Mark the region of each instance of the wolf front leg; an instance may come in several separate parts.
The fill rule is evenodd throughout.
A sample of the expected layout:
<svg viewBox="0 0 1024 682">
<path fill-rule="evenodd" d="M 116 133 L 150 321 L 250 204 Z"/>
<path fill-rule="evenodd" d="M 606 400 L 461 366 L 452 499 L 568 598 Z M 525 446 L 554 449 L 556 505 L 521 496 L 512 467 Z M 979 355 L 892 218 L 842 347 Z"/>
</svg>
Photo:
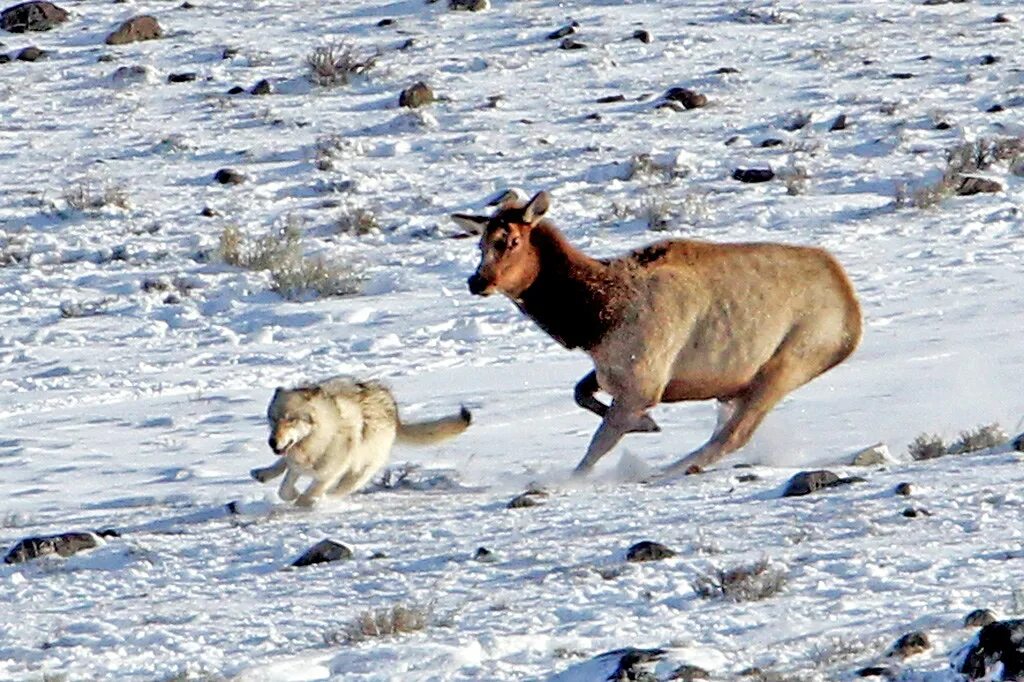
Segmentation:
<svg viewBox="0 0 1024 682">
<path fill-rule="evenodd" d="M 309 486 L 296 500 L 296 505 L 302 507 L 312 507 L 317 501 L 329 489 L 335 484 L 334 480 L 315 479 Z"/>
<path fill-rule="evenodd" d="M 265 483 L 283 474 L 287 468 L 287 460 L 283 457 L 279 457 L 275 463 L 269 466 L 260 468 L 254 468 L 249 472 L 252 478 L 262 483 Z"/>
<path fill-rule="evenodd" d="M 295 500 L 299 495 L 298 491 L 295 486 L 298 479 L 298 473 L 293 470 L 289 469 L 285 475 L 285 477 L 280 486 L 278 494 L 281 499 L 287 502 Z"/>
</svg>

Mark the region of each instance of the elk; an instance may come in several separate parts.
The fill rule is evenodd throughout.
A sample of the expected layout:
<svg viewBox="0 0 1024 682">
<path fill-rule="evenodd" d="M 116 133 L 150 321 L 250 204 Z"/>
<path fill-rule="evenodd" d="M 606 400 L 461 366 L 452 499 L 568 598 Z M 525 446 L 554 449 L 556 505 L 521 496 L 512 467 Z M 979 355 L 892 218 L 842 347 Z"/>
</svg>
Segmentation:
<svg viewBox="0 0 1024 682">
<path fill-rule="evenodd" d="M 575 402 L 603 418 L 574 474 L 584 475 L 628 433 L 660 430 L 647 411 L 659 403 L 715 399 L 719 406 L 719 422 L 708 442 L 663 470 L 662 476 L 696 473 L 746 444 L 763 418 L 784 396 L 846 359 L 856 348 L 863 333 L 860 306 L 852 285 L 837 260 L 824 249 L 775 243 L 716 243 L 687 239 L 659 241 L 613 259 L 595 259 L 581 252 L 547 219 L 550 195 L 542 190 L 527 201 L 512 194 L 505 196 L 492 216 L 453 214 L 454 221 L 480 238 L 481 261 L 467 282 L 471 294 L 485 296 L 501 292 L 564 348 L 585 350 L 596 367 L 576 384 Z M 609 406 L 594 397 L 599 388 L 613 398 Z"/>
</svg>

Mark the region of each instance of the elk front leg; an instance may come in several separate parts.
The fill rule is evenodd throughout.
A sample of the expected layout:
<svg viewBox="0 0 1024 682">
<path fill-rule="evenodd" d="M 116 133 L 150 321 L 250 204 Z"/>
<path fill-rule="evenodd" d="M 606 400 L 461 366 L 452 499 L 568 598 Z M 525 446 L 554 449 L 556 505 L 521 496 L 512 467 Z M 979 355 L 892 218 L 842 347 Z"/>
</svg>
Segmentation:
<svg viewBox="0 0 1024 682">
<path fill-rule="evenodd" d="M 604 418 L 609 408 L 594 396 L 600 387 L 595 370 L 591 371 L 576 384 L 574 391 L 574 397 L 577 404 L 603 418 Z M 660 427 L 645 411 L 629 432 L 661 432 Z"/>
<path fill-rule="evenodd" d="M 636 431 L 645 415 L 645 408 L 617 400 L 613 400 L 611 406 L 607 409 L 602 422 L 592 438 L 586 454 L 574 471 L 574 476 L 583 476 L 589 473 L 597 462 L 606 454 L 611 451 L 626 433 Z"/>
</svg>

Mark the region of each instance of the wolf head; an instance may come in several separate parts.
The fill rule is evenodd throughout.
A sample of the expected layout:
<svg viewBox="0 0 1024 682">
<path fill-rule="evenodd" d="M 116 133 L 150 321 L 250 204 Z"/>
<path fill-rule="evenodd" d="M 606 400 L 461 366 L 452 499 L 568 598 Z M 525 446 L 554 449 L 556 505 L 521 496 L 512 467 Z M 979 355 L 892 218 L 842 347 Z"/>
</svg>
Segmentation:
<svg viewBox="0 0 1024 682">
<path fill-rule="evenodd" d="M 318 389 L 286 389 L 278 387 L 269 404 L 267 413 L 270 429 L 268 444 L 275 454 L 286 455 L 298 446 L 313 438 L 317 432 L 317 428 L 330 418 L 325 412 L 326 407 Z"/>
</svg>

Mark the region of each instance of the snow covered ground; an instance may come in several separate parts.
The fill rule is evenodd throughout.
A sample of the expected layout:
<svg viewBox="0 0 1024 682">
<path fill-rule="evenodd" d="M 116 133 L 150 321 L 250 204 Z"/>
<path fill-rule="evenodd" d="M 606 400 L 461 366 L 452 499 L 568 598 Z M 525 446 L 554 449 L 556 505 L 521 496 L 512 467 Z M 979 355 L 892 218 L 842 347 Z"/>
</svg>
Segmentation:
<svg viewBox="0 0 1024 682">
<path fill-rule="evenodd" d="M 880 660 L 897 637 L 915 628 L 930 633 L 932 649 L 904 661 L 884 660 L 906 680 L 954 681 L 948 656 L 971 638 L 962 617 L 977 606 L 1012 615 L 1024 558 L 1024 458 L 1004 447 L 986 453 L 856 471 L 868 481 L 801 499 L 779 499 L 783 482 L 802 467 L 843 463 L 860 447 L 882 440 L 905 461 L 906 444 L 924 430 L 953 439 L 963 429 L 995 421 L 1017 434 L 1024 411 L 1020 292 L 1024 246 L 1024 181 L 1005 162 L 988 170 L 1005 192 L 948 198 L 931 208 L 895 207 L 896 186 L 927 187 L 942 177 L 947 150 L 965 141 L 1024 135 L 1024 16 L 1014 0 L 924 6 L 918 2 L 494 1 L 484 12 L 456 12 L 417 0 L 326 3 L 197 1 L 193 4 L 69 2 L 70 22 L 48 33 L 0 34 L 4 55 L 33 44 L 51 52 L 44 61 L 0 64 L 0 513 L 5 547 L 30 534 L 114 527 L 122 536 L 76 557 L 0 567 L 0 677 L 5 679 L 480 680 L 603 678 L 580 662 L 620 647 L 670 647 L 671 666 L 689 662 L 727 681 L 753 666 L 797 679 L 841 680 Z M 447 219 L 509 186 L 553 192 L 553 220 L 590 253 L 607 256 L 667 235 L 722 240 L 777 240 L 826 246 L 845 264 L 862 298 L 867 332 L 856 355 L 780 404 L 747 448 L 707 475 L 656 487 L 633 482 L 704 442 L 715 420 L 708 404 L 659 407 L 660 434 L 630 436 L 587 483 L 567 482 L 597 421 L 572 403 L 571 385 L 589 369 L 586 357 L 561 350 L 503 299 L 473 299 L 464 287 L 478 253 Z M 408 418 L 440 415 L 463 403 L 475 411 L 475 424 L 461 438 L 434 449 L 396 449 L 393 460 L 422 466 L 416 477 L 449 485 L 372 491 L 303 512 L 285 507 L 247 472 L 270 461 L 263 415 L 274 386 L 338 373 L 385 377 Z M 270 276 L 220 263 L 215 248 L 228 225 L 253 238 L 287 227 L 300 231 L 306 252 L 353 265 L 366 279 L 360 296 L 287 301 L 269 290 Z M 696 597 L 690 582 L 703 572 L 765 557 L 789 573 L 784 590 L 765 601 L 737 603 Z M 348 644 L 324 643 L 362 612 L 401 604 L 433 605 L 436 623 L 421 632 Z M 304 60 L 315 47 L 343 39 L 380 58 L 368 77 L 331 88 L 310 84 Z M 102 42 L 121 20 L 141 12 L 158 16 L 165 38 L 116 48 Z M 354 561 L 283 571 L 306 547 L 327 536 L 354 548 Z M 709 106 L 684 112 L 656 108 L 663 92 L 676 85 L 704 93 Z M 624 550 L 643 538 L 668 544 L 678 556 L 649 564 L 626 564 Z M 730 179 L 734 167 L 768 166 L 809 180 L 748 185 Z M 441 100 L 414 113 L 398 107 L 398 92 L 423 79 Z M 381 229 L 362 236 L 338 233 L 338 220 L 358 208 L 376 214 Z M 509 510 L 507 501 L 534 482 L 550 491 L 539 507 Z M 562 50 L 544 36 L 572 20 L 586 49 Z M 669 231 L 649 232 L 644 207 L 669 206 Z M 144 83 L 114 83 L 116 68 L 149 66 Z M 241 186 L 213 183 L 214 172 L 229 166 L 248 176 Z M 267 78 L 271 95 L 225 94 Z M 75 209 L 80 192 L 108 198 L 105 207 Z M 669 170 L 630 173 L 643 153 Z M 903 480 L 918 488 L 908 500 L 891 492 Z M 196 72 L 195 82 L 167 83 L 168 73 Z M 495 552 L 491 563 L 472 559 L 481 545 Z M 652 31 L 650 44 L 630 38 L 640 27 Z M 839 113 L 849 117 L 846 130 L 829 131 Z M 908 505 L 932 514 L 904 518 Z"/>
</svg>

